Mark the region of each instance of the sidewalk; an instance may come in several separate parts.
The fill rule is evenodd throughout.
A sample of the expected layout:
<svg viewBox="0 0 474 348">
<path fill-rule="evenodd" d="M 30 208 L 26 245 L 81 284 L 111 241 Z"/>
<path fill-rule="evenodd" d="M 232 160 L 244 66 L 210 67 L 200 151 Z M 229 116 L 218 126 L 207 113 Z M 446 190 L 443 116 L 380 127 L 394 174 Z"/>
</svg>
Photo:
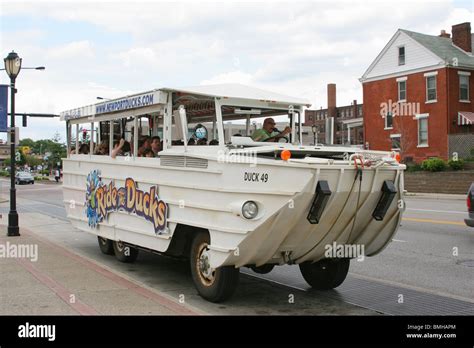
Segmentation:
<svg viewBox="0 0 474 348">
<path fill-rule="evenodd" d="M 1 219 L 0 236 L 0 315 L 98 315 L 102 314 L 113 315 L 137 314 L 164 315 L 189 315 L 204 314 L 188 305 L 182 304 L 170 297 L 133 280 L 125 275 L 111 269 L 56 243 L 38 235 L 38 226 L 51 230 L 67 228 L 68 223 L 58 220 L 56 225 L 43 225 L 47 221 L 41 215 L 32 213 L 28 220 L 23 213 L 23 220 L 28 227 L 21 227 L 21 237 L 6 237 L 6 218 Z"/>
</svg>

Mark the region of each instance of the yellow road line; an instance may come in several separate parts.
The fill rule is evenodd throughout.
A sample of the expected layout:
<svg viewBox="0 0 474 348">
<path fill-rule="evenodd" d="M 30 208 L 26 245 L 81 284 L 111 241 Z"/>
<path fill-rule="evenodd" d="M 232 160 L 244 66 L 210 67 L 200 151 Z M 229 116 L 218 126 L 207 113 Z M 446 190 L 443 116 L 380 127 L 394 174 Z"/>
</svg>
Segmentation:
<svg viewBox="0 0 474 348">
<path fill-rule="evenodd" d="M 461 226 L 465 226 L 465 224 L 464 222 L 460 222 L 441 220 L 424 219 L 414 218 L 407 218 L 405 217 L 401 220 L 408 221 L 421 222 L 437 224 L 457 225 Z"/>
</svg>

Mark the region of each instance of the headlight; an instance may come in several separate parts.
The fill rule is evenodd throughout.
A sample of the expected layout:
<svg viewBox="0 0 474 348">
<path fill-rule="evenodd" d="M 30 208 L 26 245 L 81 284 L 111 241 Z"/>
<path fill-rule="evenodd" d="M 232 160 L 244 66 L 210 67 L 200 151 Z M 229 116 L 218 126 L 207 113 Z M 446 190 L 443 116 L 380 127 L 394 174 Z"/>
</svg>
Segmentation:
<svg viewBox="0 0 474 348">
<path fill-rule="evenodd" d="M 252 219 L 256 217 L 258 213 L 258 207 L 256 203 L 252 201 L 248 201 L 244 203 L 242 207 L 242 214 L 245 218 L 250 219 Z"/>
</svg>

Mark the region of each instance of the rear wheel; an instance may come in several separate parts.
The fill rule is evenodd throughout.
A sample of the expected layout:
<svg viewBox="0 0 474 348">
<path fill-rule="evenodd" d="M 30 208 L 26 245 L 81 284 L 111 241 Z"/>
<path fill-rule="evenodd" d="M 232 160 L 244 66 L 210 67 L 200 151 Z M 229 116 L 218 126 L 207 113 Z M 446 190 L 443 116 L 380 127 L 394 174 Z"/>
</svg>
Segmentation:
<svg viewBox="0 0 474 348">
<path fill-rule="evenodd" d="M 123 242 L 119 241 L 114 241 L 113 243 L 113 247 L 116 258 L 121 262 L 127 263 L 131 263 L 135 261 L 138 255 L 138 249 L 135 248 L 128 245 L 125 245 Z"/>
<path fill-rule="evenodd" d="M 113 241 L 109 239 L 104 238 L 99 236 L 98 238 L 98 242 L 101 252 L 108 255 L 112 255 L 114 254 Z"/>
<path fill-rule="evenodd" d="M 323 290 L 327 290 L 335 288 L 342 284 L 346 277 L 349 269 L 350 259 L 324 259 L 317 262 L 311 263 L 310 261 L 304 262 L 299 265 L 301 273 L 306 282 L 314 289 Z"/>
<path fill-rule="evenodd" d="M 207 300 L 213 302 L 221 302 L 231 297 L 236 289 L 240 274 L 239 269 L 232 266 L 226 266 L 215 269 L 210 267 L 209 243 L 210 243 L 209 236 L 206 232 L 199 232 L 194 238 L 191 247 L 191 254 L 190 260 L 192 277 L 196 288 L 201 296 Z"/>
</svg>

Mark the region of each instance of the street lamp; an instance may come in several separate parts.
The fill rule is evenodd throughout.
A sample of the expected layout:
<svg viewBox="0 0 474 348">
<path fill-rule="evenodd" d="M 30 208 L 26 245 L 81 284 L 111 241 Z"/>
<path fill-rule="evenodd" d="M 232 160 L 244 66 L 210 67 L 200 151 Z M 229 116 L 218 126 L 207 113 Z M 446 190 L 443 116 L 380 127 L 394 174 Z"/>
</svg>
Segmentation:
<svg viewBox="0 0 474 348">
<path fill-rule="evenodd" d="M 316 145 L 316 127 L 314 123 L 313 123 L 312 127 L 311 127 L 313 135 L 313 144 Z"/>
<path fill-rule="evenodd" d="M 7 236 L 19 236 L 18 214 L 16 208 L 16 199 L 15 176 L 15 139 L 16 141 L 15 132 L 15 95 L 16 91 L 15 86 L 15 81 L 21 69 L 22 60 L 18 55 L 18 54 L 12 51 L 4 60 L 6 72 L 10 78 L 11 95 L 11 110 L 10 133 L 11 149 L 10 147 L 11 169 L 10 173 L 11 177 L 10 198 L 10 211 L 8 215 L 8 223 Z"/>
<path fill-rule="evenodd" d="M 11 100 L 11 110 L 10 133 L 11 148 L 10 149 L 11 169 L 10 173 L 11 177 L 10 196 L 10 210 L 8 216 L 8 223 L 7 236 L 20 236 L 18 220 L 18 214 L 16 208 L 16 199 L 15 176 L 16 156 L 15 155 L 15 95 L 17 91 L 15 87 L 15 81 L 22 68 L 22 60 L 18 55 L 18 54 L 12 51 L 8 55 L 4 60 L 5 68 L 0 70 L 5 70 L 10 78 Z M 45 70 L 45 67 L 25 67 L 23 69 Z"/>
</svg>

